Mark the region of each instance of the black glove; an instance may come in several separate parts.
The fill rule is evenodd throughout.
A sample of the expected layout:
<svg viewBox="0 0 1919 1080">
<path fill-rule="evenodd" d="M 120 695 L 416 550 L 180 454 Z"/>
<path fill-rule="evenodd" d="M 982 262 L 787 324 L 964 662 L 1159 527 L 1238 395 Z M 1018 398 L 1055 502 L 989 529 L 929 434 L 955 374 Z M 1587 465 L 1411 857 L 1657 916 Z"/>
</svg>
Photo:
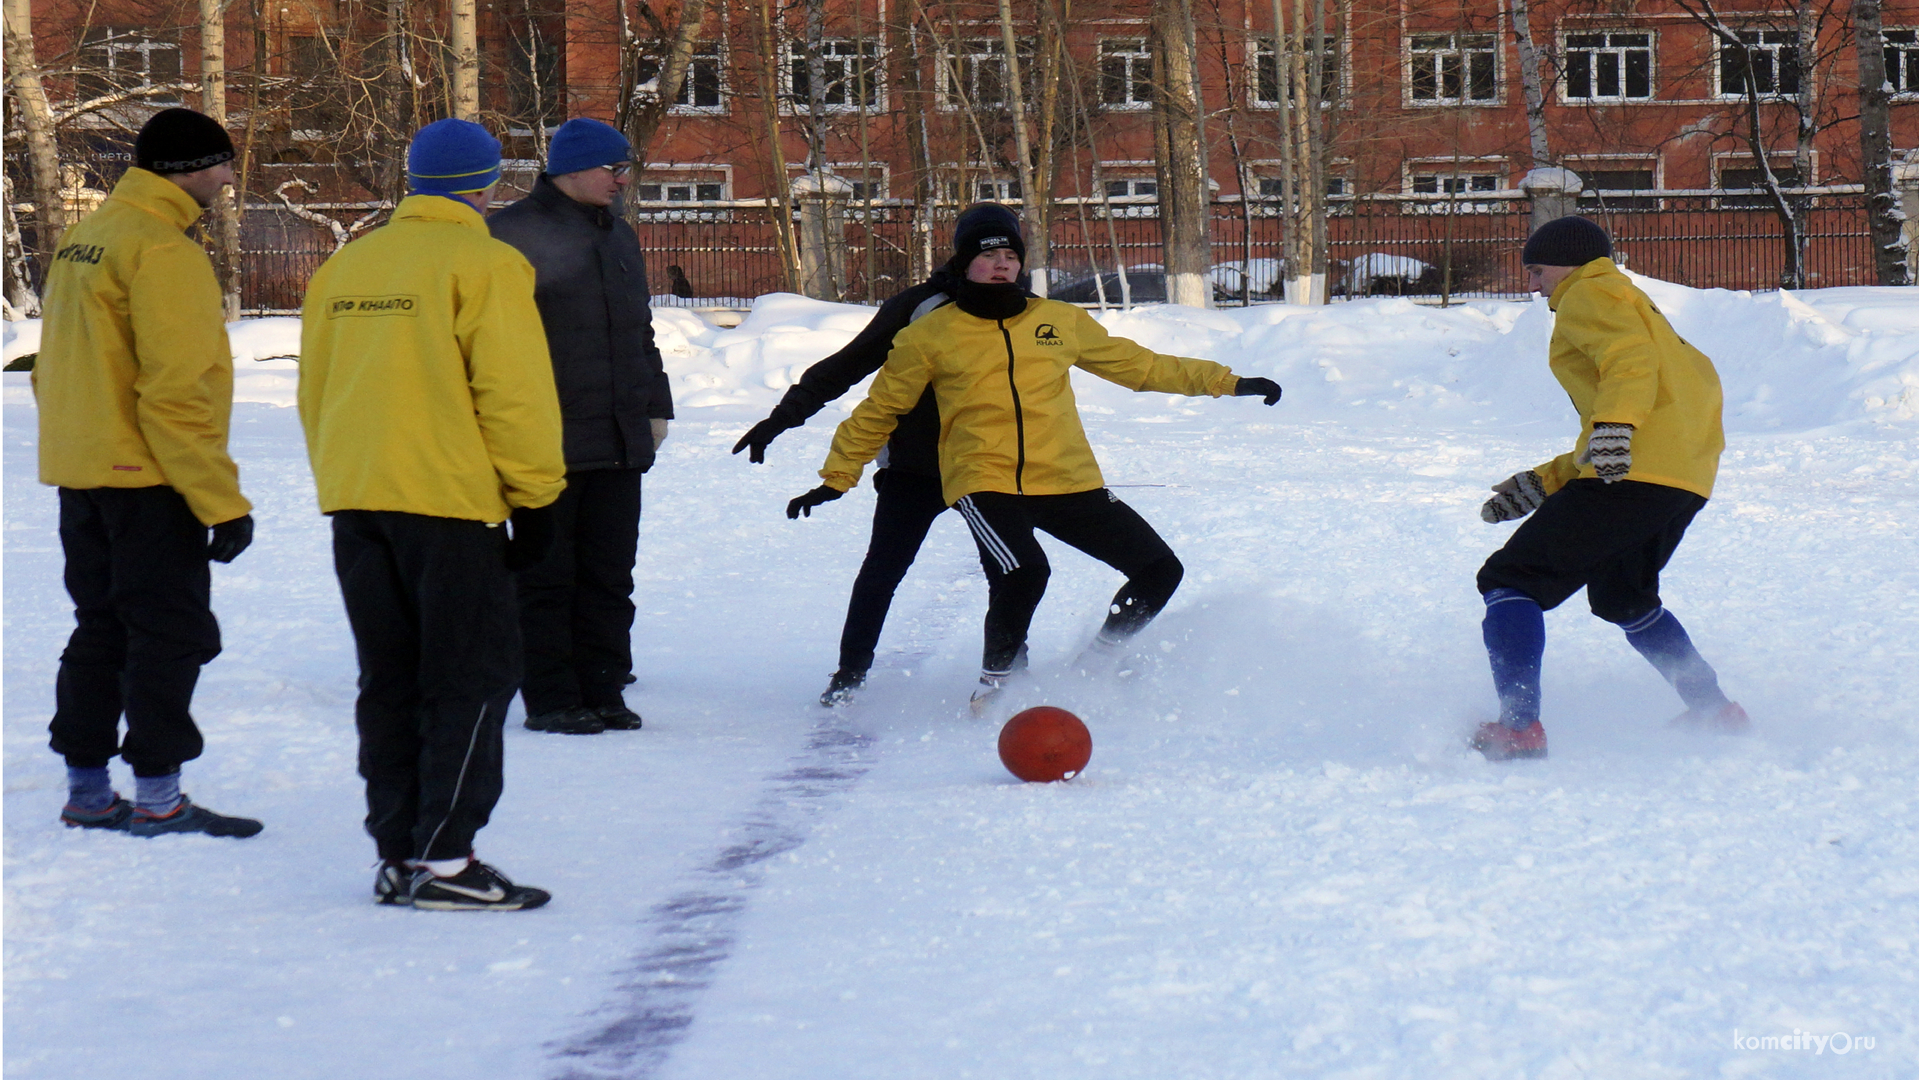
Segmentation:
<svg viewBox="0 0 1919 1080">
<path fill-rule="evenodd" d="M 522 571 L 540 562 L 552 546 L 555 530 L 553 504 L 538 508 L 515 508 L 511 514 L 511 533 L 508 541 L 505 559 L 507 568 L 512 571 Z"/>
<path fill-rule="evenodd" d="M 1265 406 L 1272 406 L 1281 399 L 1282 389 L 1277 383 L 1269 379 L 1259 377 L 1238 379 L 1232 396 L 1263 396 Z"/>
<path fill-rule="evenodd" d="M 229 563 L 249 547 L 253 539 L 254 525 L 253 520 L 249 514 L 211 526 L 211 536 L 208 546 L 208 559 L 225 564 Z"/>
<path fill-rule="evenodd" d="M 787 508 L 787 516 L 791 519 L 797 519 L 803 514 L 809 517 L 813 508 L 827 502 L 841 498 L 844 492 L 827 485 L 822 485 L 790 501 Z"/>
<path fill-rule="evenodd" d="M 775 415 L 761 421 L 753 426 L 736 444 L 732 451 L 733 455 L 750 448 L 749 461 L 757 465 L 763 463 L 766 448 L 779 434 L 793 425 Z"/>
</svg>

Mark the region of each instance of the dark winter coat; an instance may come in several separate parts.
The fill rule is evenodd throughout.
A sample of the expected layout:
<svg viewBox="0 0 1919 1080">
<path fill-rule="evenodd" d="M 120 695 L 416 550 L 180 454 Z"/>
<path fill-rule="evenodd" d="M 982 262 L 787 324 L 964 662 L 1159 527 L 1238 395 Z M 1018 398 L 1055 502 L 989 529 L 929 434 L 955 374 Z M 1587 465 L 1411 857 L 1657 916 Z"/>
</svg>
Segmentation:
<svg viewBox="0 0 1919 1080">
<path fill-rule="evenodd" d="M 650 420 L 673 418 L 670 388 L 653 335 L 645 261 L 634 230 L 611 210 L 588 206 L 565 195 L 542 174 L 530 195 L 487 219 L 493 236 L 517 248 L 536 269 L 536 300 L 546 332 L 564 421 L 565 458 L 569 471 L 609 468 L 649 468 L 654 458 Z"/>
</svg>

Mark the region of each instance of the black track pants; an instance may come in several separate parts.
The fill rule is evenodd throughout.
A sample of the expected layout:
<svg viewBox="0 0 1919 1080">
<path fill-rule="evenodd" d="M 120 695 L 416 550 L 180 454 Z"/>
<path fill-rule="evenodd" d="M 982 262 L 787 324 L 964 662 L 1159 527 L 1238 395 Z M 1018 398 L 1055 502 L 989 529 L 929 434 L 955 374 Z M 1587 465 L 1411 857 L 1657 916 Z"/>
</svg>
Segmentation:
<svg viewBox="0 0 1919 1080">
<path fill-rule="evenodd" d="M 840 669 L 865 671 L 872 665 L 877 644 L 896 589 L 910 568 L 934 520 L 947 509 L 939 478 L 883 468 L 873 476 L 876 498 L 870 543 L 852 590 L 840 644 Z"/>
<path fill-rule="evenodd" d="M 1660 608 L 1659 576 L 1706 499 L 1682 489 L 1625 479 L 1608 484 L 1596 479 L 1575 479 L 1553 494 L 1518 527 L 1501 550 L 1489 557 L 1476 577 L 1481 595 L 1497 588 L 1512 588 L 1528 595 L 1544 610 L 1553 610 L 1584 586 L 1591 611 L 1600 618 L 1623 626 Z"/>
<path fill-rule="evenodd" d="M 635 469 L 606 469 L 569 472 L 566 487 L 555 504 L 555 539 L 543 561 L 517 574 L 521 632 L 525 651 L 525 678 L 522 691 L 528 715 L 586 706 L 618 705 L 632 668 L 631 633 L 636 611 L 632 599 L 642 492 L 642 471 Z"/>
<path fill-rule="evenodd" d="M 470 853 L 474 835 L 486 824 L 502 789 L 502 730 L 505 712 L 520 680 L 521 652 L 513 582 L 504 562 L 506 529 L 474 521 L 375 511 L 340 511 L 332 516 L 335 563 L 361 669 L 356 719 L 360 740 L 359 767 L 367 785 L 367 828 L 384 859 L 451 859 Z"/>
<path fill-rule="evenodd" d="M 1115 595 L 1100 634 L 1111 639 L 1125 638 L 1141 629 L 1159 613 L 1180 583 L 1184 568 L 1160 536 L 1139 515 L 1105 488 L 1071 494 L 1028 496 L 982 491 L 963 497 L 956 505 L 974 535 L 990 588 L 982 666 L 987 671 L 1008 671 L 1025 643 L 1031 620 L 1050 577 L 1050 565 L 1033 532 L 1037 528 L 1127 575 L 1127 580 Z"/>
<path fill-rule="evenodd" d="M 175 488 L 155 486 L 140 488 L 59 489 L 59 532 L 65 556 L 65 583 L 74 603 L 77 625 L 61 657 L 56 686 L 56 711 L 50 727 L 52 749 L 76 767 L 103 767 L 118 752 L 140 776 L 166 776 L 202 753 L 203 739 L 188 711 L 201 667 L 221 652 L 220 632 L 209 603 L 208 532 Z M 124 745 L 117 735 L 122 712 L 128 725 Z"/>
</svg>

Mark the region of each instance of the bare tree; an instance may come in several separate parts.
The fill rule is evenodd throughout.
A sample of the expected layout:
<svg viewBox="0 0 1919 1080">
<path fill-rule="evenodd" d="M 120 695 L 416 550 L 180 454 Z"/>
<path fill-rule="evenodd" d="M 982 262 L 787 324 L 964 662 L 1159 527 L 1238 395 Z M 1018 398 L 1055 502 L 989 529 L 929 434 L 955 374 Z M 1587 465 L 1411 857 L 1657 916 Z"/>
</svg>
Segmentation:
<svg viewBox="0 0 1919 1080">
<path fill-rule="evenodd" d="M 644 40 L 636 32 L 625 0 L 619 0 L 618 10 L 621 51 L 621 93 L 616 116 L 633 149 L 636 170 L 645 165 L 652 140 L 673 103 L 680 99 L 706 14 L 707 0 L 682 0 L 676 20 L 669 26 L 654 21 L 655 36 Z M 654 72 L 649 80 L 637 77 L 644 68 Z M 650 7 L 642 3 L 642 11 L 650 18 L 654 18 Z M 765 92 L 772 94 L 777 91 L 770 85 Z"/>
<path fill-rule="evenodd" d="M 1010 0 L 998 0 L 999 21 L 1007 68 L 1007 93 L 1015 139 L 1016 171 L 1021 193 L 1021 216 L 1025 233 L 1029 240 L 1026 268 L 1031 274 L 1033 290 L 1041 297 L 1047 296 L 1046 263 L 1046 246 L 1042 238 L 1047 223 L 1041 207 L 1050 201 L 1050 191 L 1042 191 L 1035 183 L 1032 148 L 1025 105 L 1025 83 L 1021 76 L 1018 44 Z"/>
<path fill-rule="evenodd" d="M 1191 0 L 1156 0 L 1153 28 L 1154 126 L 1167 297 L 1170 302 L 1197 307 L 1211 306 L 1209 206 L 1200 125 L 1202 111 L 1201 90 L 1196 81 L 1192 42 L 1195 38 Z"/>
<path fill-rule="evenodd" d="M 1861 157 L 1878 284 L 1886 286 L 1909 285 L 1908 248 L 1904 230 L 1906 218 L 1892 183 L 1892 148 L 1890 113 L 1891 88 L 1887 79 L 1880 0 L 1854 0 L 1852 9 L 1859 76 Z"/>
<path fill-rule="evenodd" d="M 15 112 L 26 132 L 38 245 L 47 256 L 67 224 L 60 192 L 59 156 L 55 139 L 55 123 L 34 49 L 31 0 L 4 0 L 4 59 Z M 18 284 L 9 293 L 26 298 L 31 284 Z M 37 297 L 33 297 L 33 308 L 37 311 Z"/>
<path fill-rule="evenodd" d="M 221 285 L 226 320 L 233 321 L 240 317 L 243 264 L 240 237 L 240 211 L 235 193 L 223 192 L 218 195 L 209 215 L 216 276 Z M 226 99 L 225 28 L 226 0 L 199 0 L 201 60 L 201 111 L 224 127 L 226 122 Z"/>
<path fill-rule="evenodd" d="M 449 0 L 449 42 L 453 54 L 452 113 L 455 118 L 478 121 L 480 109 L 480 61 L 477 30 L 478 16 L 476 0 Z"/>
<path fill-rule="evenodd" d="M 1532 168 L 1542 168 L 1552 163 L 1544 111 L 1544 97 L 1539 57 L 1529 23 L 1529 0 L 1510 0 L 1512 31 L 1520 62 L 1522 90 L 1525 102 L 1529 148 Z"/>
</svg>

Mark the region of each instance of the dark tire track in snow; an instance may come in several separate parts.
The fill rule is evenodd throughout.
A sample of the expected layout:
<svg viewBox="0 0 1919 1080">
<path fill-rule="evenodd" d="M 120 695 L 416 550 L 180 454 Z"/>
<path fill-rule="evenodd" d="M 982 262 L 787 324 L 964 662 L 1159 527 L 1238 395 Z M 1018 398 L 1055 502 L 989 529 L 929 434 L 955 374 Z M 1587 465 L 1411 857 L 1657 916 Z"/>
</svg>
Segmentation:
<svg viewBox="0 0 1919 1080">
<path fill-rule="evenodd" d="M 738 830 L 743 835 L 694 874 L 694 883 L 654 908 L 646 917 L 651 943 L 620 975 L 612 1000 L 590 1014 L 586 1031 L 549 1044 L 554 1080 L 638 1080 L 655 1075 L 693 1023 L 699 998 L 732 953 L 753 892 L 765 881 L 765 861 L 801 846 L 832 798 L 851 789 L 876 763 L 868 751 L 874 739 L 855 729 L 850 717 L 836 709 L 815 726 L 801 751 L 777 774 Z"/>
</svg>

